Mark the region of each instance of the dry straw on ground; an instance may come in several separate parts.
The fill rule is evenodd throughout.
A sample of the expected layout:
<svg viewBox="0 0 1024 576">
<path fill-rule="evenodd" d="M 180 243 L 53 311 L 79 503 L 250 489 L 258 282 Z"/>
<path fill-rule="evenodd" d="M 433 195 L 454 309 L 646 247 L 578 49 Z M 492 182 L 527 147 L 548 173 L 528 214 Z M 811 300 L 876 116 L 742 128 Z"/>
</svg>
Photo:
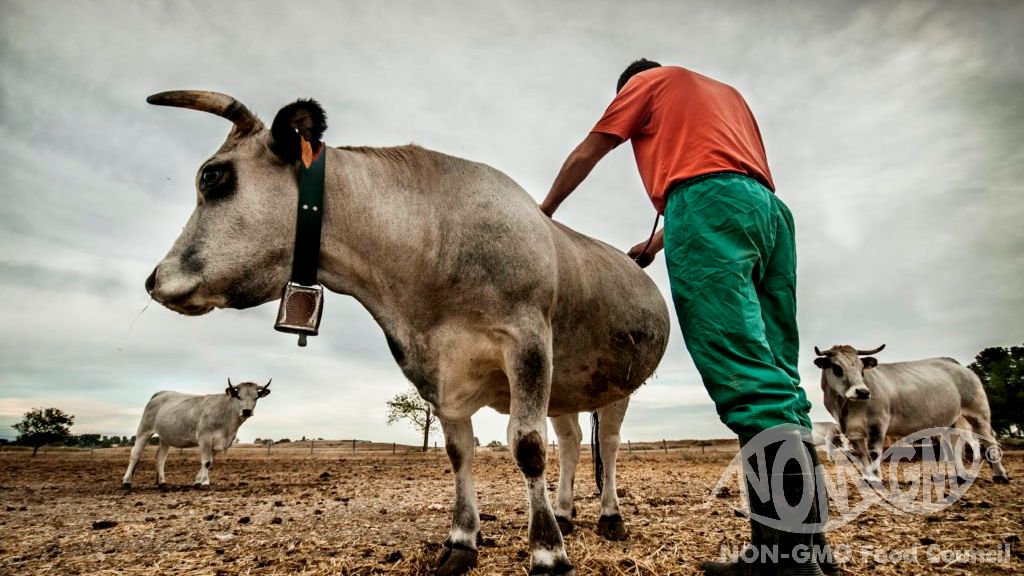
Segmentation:
<svg viewBox="0 0 1024 576">
<path fill-rule="evenodd" d="M 168 479 L 175 487 L 163 493 L 154 486 L 153 449 L 148 450 L 136 476 L 136 489 L 126 494 L 118 487 L 128 458 L 126 448 L 77 452 L 52 451 L 31 459 L 26 452 L 3 451 L 0 460 L 0 574 L 182 574 L 207 575 L 252 574 L 429 574 L 449 525 L 454 482 L 444 453 L 391 452 L 390 445 L 351 453 L 342 445 L 323 445 L 311 455 L 306 444 L 283 448 L 237 447 L 217 460 L 211 472 L 212 491 L 187 489 L 199 464 L 194 452 L 173 450 L 168 463 Z M 598 506 L 587 455 L 577 476 L 577 530 L 566 539 L 569 554 L 581 575 L 696 574 L 698 560 L 719 555 L 720 547 L 744 543 L 747 522 L 733 513 L 732 507 L 741 505 L 736 491 L 708 498 L 733 454 L 723 445 L 701 448 L 693 443 L 670 443 L 666 454 L 659 443 L 623 451 L 619 467 L 622 508 L 631 536 L 621 544 L 603 540 L 595 534 Z M 1024 572 L 1024 558 L 1019 549 L 1024 526 L 1024 454 L 1007 454 L 1008 471 L 1019 480 L 1007 486 L 992 484 L 987 468 L 962 501 L 932 516 L 902 514 L 877 507 L 830 535 L 834 544 L 900 551 L 916 550 L 920 564 L 897 563 L 856 553 L 844 565 L 847 574 L 1019 574 Z M 476 483 L 482 515 L 479 567 L 472 574 L 527 574 L 526 506 L 522 481 L 508 454 L 482 451 L 475 457 Z M 963 556 L 930 563 L 924 548 L 932 544 L 947 549 L 992 549 L 1009 543 L 1010 559 L 994 563 L 969 563 Z M 552 486 L 557 478 L 557 456 L 552 451 L 547 474 Z"/>
</svg>

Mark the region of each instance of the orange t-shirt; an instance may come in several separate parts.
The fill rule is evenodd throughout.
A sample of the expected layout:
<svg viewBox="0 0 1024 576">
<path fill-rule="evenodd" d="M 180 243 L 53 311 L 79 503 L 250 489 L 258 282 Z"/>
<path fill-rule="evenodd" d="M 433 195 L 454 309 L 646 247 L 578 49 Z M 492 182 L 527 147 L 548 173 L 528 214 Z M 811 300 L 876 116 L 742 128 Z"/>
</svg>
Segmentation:
<svg viewBox="0 0 1024 576">
<path fill-rule="evenodd" d="M 666 194 L 674 184 L 693 177 L 716 172 L 734 172 L 748 175 L 774 191 L 762 139 L 755 119 L 741 95 L 730 86 L 680 67 L 664 66 L 644 71 L 632 77 L 614 99 L 592 131 L 616 136 L 624 140 L 631 139 L 639 172 L 653 204 L 659 212 L 663 212 Z"/>
</svg>

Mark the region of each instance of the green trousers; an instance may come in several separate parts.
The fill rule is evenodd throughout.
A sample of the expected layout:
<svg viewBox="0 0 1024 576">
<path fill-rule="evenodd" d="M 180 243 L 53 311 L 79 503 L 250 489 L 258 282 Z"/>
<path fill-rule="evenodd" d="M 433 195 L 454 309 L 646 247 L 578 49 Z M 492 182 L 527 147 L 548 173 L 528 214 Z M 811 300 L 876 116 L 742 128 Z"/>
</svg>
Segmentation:
<svg viewBox="0 0 1024 576">
<path fill-rule="evenodd" d="M 669 192 L 665 212 L 665 251 L 673 300 L 686 345 L 724 424 L 741 437 L 750 437 L 772 426 L 789 424 L 811 427 L 809 415 L 810 404 L 799 384 L 798 359 L 799 340 L 796 319 L 796 260 L 793 216 L 787 207 L 768 189 L 748 177 L 736 174 L 717 174 L 684 181 Z"/>
</svg>

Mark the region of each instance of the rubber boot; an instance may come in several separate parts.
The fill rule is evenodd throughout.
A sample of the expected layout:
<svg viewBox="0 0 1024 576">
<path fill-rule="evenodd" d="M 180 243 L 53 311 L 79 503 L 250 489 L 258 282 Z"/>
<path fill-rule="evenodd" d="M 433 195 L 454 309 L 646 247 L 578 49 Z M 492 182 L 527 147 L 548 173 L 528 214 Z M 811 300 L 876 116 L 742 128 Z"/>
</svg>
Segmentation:
<svg viewBox="0 0 1024 576">
<path fill-rule="evenodd" d="M 781 518 L 774 505 L 777 499 L 794 504 L 799 503 L 806 489 L 813 490 L 816 483 L 814 459 L 797 429 L 784 430 L 772 429 L 750 439 L 741 438 L 744 474 L 751 514 L 751 546 L 738 558 L 730 562 L 706 561 L 700 565 L 706 574 L 712 576 L 768 575 L 785 576 L 825 576 L 811 552 L 814 536 L 806 527 L 808 522 L 819 523 L 818 492 L 813 495 L 811 507 L 806 517 L 794 522 L 791 518 Z M 784 469 L 776 470 L 775 463 L 781 452 L 782 458 L 780 464 Z M 803 552 L 799 558 L 793 558 L 794 550 Z"/>
</svg>

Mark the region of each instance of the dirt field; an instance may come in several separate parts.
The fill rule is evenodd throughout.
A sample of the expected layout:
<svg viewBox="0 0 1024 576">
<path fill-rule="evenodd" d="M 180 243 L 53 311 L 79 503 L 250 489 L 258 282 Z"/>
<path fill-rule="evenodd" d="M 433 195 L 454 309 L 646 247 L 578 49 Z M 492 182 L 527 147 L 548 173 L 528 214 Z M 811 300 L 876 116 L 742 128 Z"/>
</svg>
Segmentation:
<svg viewBox="0 0 1024 576">
<path fill-rule="evenodd" d="M 211 473 L 214 489 L 202 492 L 188 488 L 199 466 L 195 452 L 173 450 L 167 463 L 168 481 L 176 487 L 163 493 L 154 486 L 154 448 L 148 449 L 135 478 L 135 490 L 127 494 L 120 490 L 128 449 L 69 452 L 52 451 L 32 458 L 25 452 L 0 452 L 0 574 L 428 574 L 449 526 L 454 482 L 444 453 L 346 453 L 340 446 L 311 454 L 299 447 L 267 453 L 263 448 L 242 446 L 217 459 Z M 699 559 L 719 557 L 720 546 L 737 546 L 746 541 L 747 525 L 729 506 L 741 504 L 736 493 L 708 498 L 732 455 L 731 451 L 635 451 L 620 458 L 619 485 L 630 538 L 621 544 L 603 541 L 594 532 L 599 511 L 587 456 L 577 477 L 578 529 L 566 538 L 569 554 L 579 574 L 696 574 Z M 906 515 L 875 507 L 830 535 L 832 544 L 851 547 L 844 566 L 847 574 L 1024 574 L 1020 537 L 1024 531 L 1024 454 L 1015 451 L 1004 458 L 1015 484 L 994 485 L 987 467 L 962 501 L 934 515 Z M 475 459 L 476 483 L 483 522 L 478 574 L 527 574 L 525 495 L 521 478 L 508 454 L 482 451 Z M 1010 553 L 996 562 L 969 563 L 962 557 L 928 558 L 926 548 L 931 545 L 952 550 L 1006 550 Z M 863 550 L 913 552 L 919 564 L 896 563 Z M 552 489 L 557 478 L 557 456 L 551 451 L 547 475 Z"/>
</svg>

